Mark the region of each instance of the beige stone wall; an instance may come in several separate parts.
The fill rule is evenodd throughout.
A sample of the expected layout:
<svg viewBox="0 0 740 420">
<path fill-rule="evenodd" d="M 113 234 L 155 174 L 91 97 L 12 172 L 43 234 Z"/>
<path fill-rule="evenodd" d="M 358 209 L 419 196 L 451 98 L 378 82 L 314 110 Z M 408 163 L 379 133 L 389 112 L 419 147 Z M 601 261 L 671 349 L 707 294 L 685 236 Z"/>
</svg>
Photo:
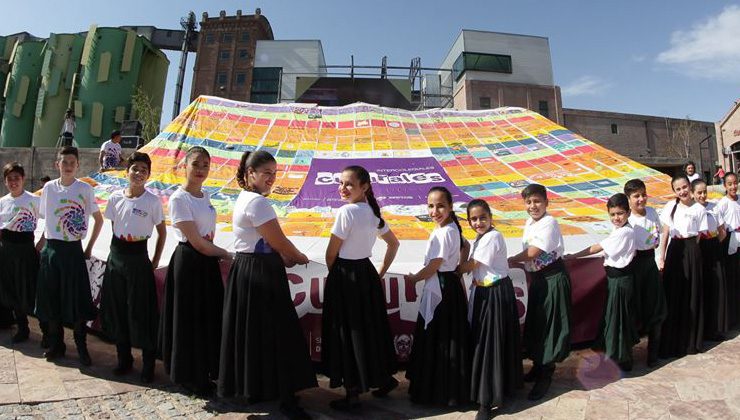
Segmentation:
<svg viewBox="0 0 740 420">
<path fill-rule="evenodd" d="M 740 150 L 740 105 L 734 104 L 730 112 L 723 121 L 718 122 L 716 126 L 717 134 L 717 150 L 725 170 L 733 169 L 736 171 L 740 170 L 740 154 L 734 154 L 734 163 L 731 155 L 724 156 L 724 150 L 734 146 L 735 150 Z"/>
</svg>

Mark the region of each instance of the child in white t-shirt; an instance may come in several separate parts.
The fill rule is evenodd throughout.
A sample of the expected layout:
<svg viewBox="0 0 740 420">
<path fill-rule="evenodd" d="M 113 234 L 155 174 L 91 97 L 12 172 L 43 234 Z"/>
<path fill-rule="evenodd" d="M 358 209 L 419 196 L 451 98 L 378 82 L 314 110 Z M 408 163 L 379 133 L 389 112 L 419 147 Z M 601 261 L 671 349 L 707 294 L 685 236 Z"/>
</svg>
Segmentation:
<svg viewBox="0 0 740 420">
<path fill-rule="evenodd" d="M 147 383 L 153 381 L 159 320 L 154 269 L 158 265 L 166 239 L 166 229 L 161 200 L 144 188 L 150 174 L 151 160 L 146 153 L 134 152 L 126 162 L 129 187 L 115 192 L 109 197 L 104 216 L 111 221 L 113 234 L 101 292 L 101 318 L 103 331 L 116 342 L 118 365 L 112 372 L 119 377 L 131 370 L 133 364 L 132 347 L 142 348 L 143 365 L 141 375 L 142 382 Z M 148 240 L 155 228 L 158 234 L 154 256 L 150 261 L 147 246 Z"/>
<path fill-rule="evenodd" d="M 467 262 L 461 264 L 460 272 L 473 272 L 473 285 L 468 305 L 471 320 L 472 346 L 471 396 L 479 405 L 478 418 L 490 418 L 492 407 L 501 407 L 505 396 L 509 397 L 523 385 L 520 328 L 516 296 L 512 281 L 509 275 L 506 245 L 502 234 L 493 227 L 490 207 L 484 200 L 476 199 L 467 204 L 467 212 L 468 222 L 477 235 Z"/>
<path fill-rule="evenodd" d="M 412 402 L 418 403 L 454 406 L 466 403 L 470 398 L 470 365 L 469 328 L 467 320 L 467 305 L 464 287 L 456 270 L 461 262 L 461 250 L 466 242 L 462 235 L 462 230 L 453 209 L 452 194 L 445 187 L 434 187 L 428 193 L 427 204 L 428 214 L 436 226 L 427 243 L 424 260 L 424 266 L 418 273 L 405 275 L 405 280 L 413 282 L 425 281 L 409 364 L 406 375 L 409 380 L 409 393 Z"/>
<path fill-rule="evenodd" d="M 573 259 L 603 252 L 604 256 L 604 264 L 607 276 L 607 297 L 596 343 L 595 348 L 603 350 L 605 358 L 616 362 L 623 371 L 630 371 L 632 367 L 632 347 L 640 340 L 633 321 L 633 284 L 634 280 L 630 265 L 636 253 L 635 235 L 633 228 L 629 225 L 628 220 L 630 213 L 629 200 L 625 194 L 619 193 L 612 196 L 607 202 L 607 209 L 614 228 L 607 238 L 600 242 L 571 255 L 567 255 L 565 259 Z"/>
<path fill-rule="evenodd" d="M 571 298 L 570 279 L 562 259 L 564 252 L 563 238 L 557 220 L 547 213 L 548 198 L 546 188 L 538 184 L 529 184 L 521 193 L 529 218 L 526 222 L 522 241 L 523 251 L 509 258 L 509 263 L 524 263 L 524 267 L 531 277 L 529 289 L 523 340 L 528 356 L 533 362 L 533 367 L 524 377 L 525 382 L 536 382 L 528 396 L 531 401 L 543 398 L 549 388 L 556 363 L 564 360 L 570 352 L 570 316 Z"/>
<path fill-rule="evenodd" d="M 717 213 L 723 220 L 727 234 L 722 244 L 721 255 L 727 283 L 728 307 L 728 322 L 731 328 L 740 324 L 740 252 L 737 252 L 740 248 L 740 201 L 738 197 L 738 175 L 732 171 L 724 174 L 723 183 L 726 193 L 718 202 L 715 209 Z"/>
<path fill-rule="evenodd" d="M 48 321 L 49 339 L 50 348 L 45 354 L 46 360 L 53 360 L 64 356 L 65 351 L 63 323 L 74 323 L 74 338 L 81 364 L 87 366 L 92 364 L 86 345 L 86 322 L 96 318 L 97 312 L 92 300 L 88 270 L 85 260 L 89 258 L 102 226 L 103 221 L 91 186 L 75 178 L 79 165 L 79 157 L 77 149 L 67 145 L 59 151 L 56 161 L 61 177 L 44 185 L 40 201 L 40 217 L 45 219 L 44 236 L 47 242 L 41 253 L 37 292 L 36 314 L 41 321 Z M 90 215 L 94 220 L 93 229 L 84 252 L 81 241 L 86 237 Z"/>
</svg>

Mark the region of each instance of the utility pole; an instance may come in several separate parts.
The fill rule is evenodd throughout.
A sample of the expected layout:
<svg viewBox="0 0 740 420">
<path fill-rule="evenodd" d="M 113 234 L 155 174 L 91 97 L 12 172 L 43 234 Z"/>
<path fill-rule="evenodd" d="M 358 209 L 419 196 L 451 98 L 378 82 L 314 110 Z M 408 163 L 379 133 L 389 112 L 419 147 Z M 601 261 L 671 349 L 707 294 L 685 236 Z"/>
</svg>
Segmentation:
<svg viewBox="0 0 740 420">
<path fill-rule="evenodd" d="M 190 11 L 187 18 L 182 18 L 180 23 L 185 32 L 182 47 L 175 94 L 172 118 L 173 120 L 180 114 L 181 100 L 185 73 L 187 62 L 187 56 L 190 49 L 192 39 L 195 33 L 195 15 L 193 11 Z"/>
</svg>

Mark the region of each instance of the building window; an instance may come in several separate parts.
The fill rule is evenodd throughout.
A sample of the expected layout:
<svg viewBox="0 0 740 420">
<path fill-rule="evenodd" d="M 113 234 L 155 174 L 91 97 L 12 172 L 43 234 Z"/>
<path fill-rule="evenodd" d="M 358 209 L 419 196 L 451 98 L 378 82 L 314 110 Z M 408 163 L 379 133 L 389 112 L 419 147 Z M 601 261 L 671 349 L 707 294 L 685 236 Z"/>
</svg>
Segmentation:
<svg viewBox="0 0 740 420">
<path fill-rule="evenodd" d="M 241 33 L 241 39 L 240 37 L 241 42 L 249 42 L 250 37 L 249 32 L 245 31 Z"/>
<path fill-rule="evenodd" d="M 221 50 L 219 53 L 219 60 L 221 61 L 225 61 L 230 59 L 230 51 L 226 50 Z"/>
<path fill-rule="evenodd" d="M 206 44 L 213 44 L 215 41 L 215 37 L 213 33 L 207 33 L 205 36 L 205 40 Z"/>
<path fill-rule="evenodd" d="M 244 49 L 240 49 L 242 50 L 239 50 L 239 59 L 243 61 L 245 61 L 249 59 L 249 55 L 248 50 Z"/>
<path fill-rule="evenodd" d="M 618 128 L 617 124 L 611 124 L 611 133 L 614 134 L 619 134 L 618 132 Z"/>
<path fill-rule="evenodd" d="M 538 110 L 539 114 L 546 118 L 549 118 L 549 109 L 548 102 L 546 101 L 539 101 L 538 106 Z"/>
<path fill-rule="evenodd" d="M 225 86 L 227 82 L 227 74 L 224 72 L 220 72 L 222 73 L 217 73 L 216 80 L 218 87 L 223 86 Z"/>
<path fill-rule="evenodd" d="M 233 40 L 233 34 L 229 32 L 226 32 L 222 34 L 222 42 L 227 43 L 232 42 Z"/>
<path fill-rule="evenodd" d="M 246 81 L 246 73 L 236 73 L 236 75 L 235 82 L 236 86 L 241 86 L 245 85 Z"/>
<path fill-rule="evenodd" d="M 458 81 L 465 71 L 478 71 L 504 73 L 512 73 L 512 61 L 510 55 L 489 54 L 468 52 L 462 52 L 453 65 L 453 77 Z"/>
<path fill-rule="evenodd" d="M 271 67 L 267 68 L 254 68 L 252 74 L 252 80 L 250 98 L 250 102 L 257 103 L 277 103 L 279 100 L 280 84 L 282 68 L 278 67 Z"/>
<path fill-rule="evenodd" d="M 490 109 L 491 107 L 491 98 L 489 97 L 480 97 L 479 100 L 479 108 L 482 109 Z"/>
</svg>

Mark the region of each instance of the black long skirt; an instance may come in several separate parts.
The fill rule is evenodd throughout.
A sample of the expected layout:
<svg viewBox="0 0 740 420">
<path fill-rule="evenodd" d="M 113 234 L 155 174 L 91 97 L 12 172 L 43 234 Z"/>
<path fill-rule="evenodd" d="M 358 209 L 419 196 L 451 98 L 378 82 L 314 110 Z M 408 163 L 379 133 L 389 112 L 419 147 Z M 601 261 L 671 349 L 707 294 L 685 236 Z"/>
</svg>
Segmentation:
<svg viewBox="0 0 740 420">
<path fill-rule="evenodd" d="M 740 249 L 734 255 L 728 255 L 728 251 L 731 233 L 729 233 L 722 244 L 722 262 L 725 273 L 727 293 L 728 298 L 727 303 L 727 311 L 729 318 L 729 328 L 737 328 L 740 324 Z"/>
<path fill-rule="evenodd" d="M 35 305 L 39 265 L 39 256 L 35 249 L 33 232 L 12 232 L 3 230 L 0 248 L 0 304 L 5 307 L 20 311 L 25 314 L 32 313 Z"/>
<path fill-rule="evenodd" d="M 671 239 L 667 252 L 664 271 L 664 287 L 668 310 L 668 314 L 661 331 L 661 342 L 659 354 L 662 358 L 679 357 L 689 354 L 694 354 L 702 350 L 704 321 L 703 306 L 703 279 L 701 250 L 696 237 L 684 239 Z"/>
<path fill-rule="evenodd" d="M 523 343 L 526 349 L 526 353 L 535 365 L 541 366 L 563 361 L 570 353 L 570 325 L 571 295 L 570 278 L 561 259 L 538 271 L 530 274 L 532 278 L 529 288 L 527 308 L 523 339 Z"/>
<path fill-rule="evenodd" d="M 231 268 L 227 285 L 224 303 L 218 388 L 218 394 L 223 397 L 242 396 L 254 401 L 279 399 L 286 400 L 299 390 L 318 386 L 311 362 L 307 343 L 302 331 L 290 294 L 288 279 L 280 254 L 254 254 L 238 253 Z"/>
<path fill-rule="evenodd" d="M 504 396 L 510 396 L 523 386 L 523 372 L 521 352 L 521 337 L 519 319 L 514 288 L 510 277 L 505 277 L 489 287 L 476 287 L 473 293 L 472 336 L 471 400 L 485 407 L 498 407 L 502 405 Z"/>
<path fill-rule="evenodd" d="M 639 336 L 636 329 L 634 313 L 633 290 L 634 279 L 629 269 L 621 270 L 607 267 L 607 299 L 600 325 L 600 330 L 595 343 L 594 348 L 604 351 L 605 356 L 617 363 L 632 363 L 632 347 L 639 342 Z"/>
<path fill-rule="evenodd" d="M 329 273 L 324 288 L 324 296 L 322 320 L 322 370 L 330 378 L 330 388 L 343 386 L 365 392 L 371 388 L 378 388 L 387 384 L 391 375 L 396 372 L 396 355 L 386 308 L 386 299 L 378 273 L 369 259 L 353 260 L 337 258 Z"/>
<path fill-rule="evenodd" d="M 161 354 L 165 369 L 173 382 L 190 386 L 200 387 L 207 386 L 209 381 L 218 377 L 220 337 L 223 306 L 223 284 L 217 258 L 205 256 L 197 251 L 188 243 L 180 243 L 175 250 L 170 261 L 166 278 L 160 324 L 158 348 Z"/>
<path fill-rule="evenodd" d="M 664 322 L 667 315 L 667 310 L 665 294 L 657 265 L 655 261 L 655 254 L 653 250 L 647 251 L 638 251 L 630 265 L 634 278 L 634 291 L 633 295 L 635 304 L 635 317 L 639 328 L 638 332 L 642 335 L 647 334 Z"/>
<path fill-rule="evenodd" d="M 453 272 L 438 272 L 442 295 L 442 300 L 435 309 L 432 321 L 425 327 L 425 319 L 418 315 L 413 343 L 406 375 L 410 382 L 408 391 L 412 402 L 416 403 L 453 406 L 467 403 L 471 395 L 470 390 L 471 379 L 470 332 L 467 317 L 467 305 L 465 292 L 459 276 Z"/>
<path fill-rule="evenodd" d="M 722 257 L 722 245 L 718 238 L 702 239 L 700 245 L 702 260 L 704 288 L 703 292 L 704 298 L 704 336 L 711 338 L 718 334 L 724 334 L 729 331 L 730 323 L 729 305 L 728 304 L 729 298 L 725 273 Z"/>
<path fill-rule="evenodd" d="M 40 321 L 57 321 L 65 323 L 73 323 L 95 319 L 98 314 L 93 304 L 89 276 L 82 246 L 80 241 L 66 241 L 49 239 L 41 253 L 37 287 L 36 314 Z"/>
<path fill-rule="evenodd" d="M 147 251 L 147 241 L 127 243 L 117 238 L 113 238 L 106 266 L 101 292 L 101 319 L 103 331 L 118 344 L 128 344 L 134 347 L 150 350 L 156 350 L 159 318 L 154 270 Z"/>
</svg>

